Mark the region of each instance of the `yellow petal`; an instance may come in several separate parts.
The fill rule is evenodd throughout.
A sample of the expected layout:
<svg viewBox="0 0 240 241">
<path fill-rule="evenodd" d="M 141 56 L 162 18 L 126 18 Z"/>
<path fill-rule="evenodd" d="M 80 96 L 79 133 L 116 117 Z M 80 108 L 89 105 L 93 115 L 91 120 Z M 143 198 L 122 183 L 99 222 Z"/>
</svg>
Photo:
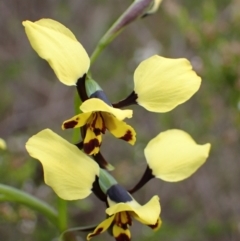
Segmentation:
<svg viewBox="0 0 240 241">
<path fill-rule="evenodd" d="M 124 122 L 119 120 L 112 115 L 112 114 L 107 113 L 103 113 L 104 122 L 106 126 L 106 127 L 114 136 L 118 138 L 126 141 L 132 145 L 134 145 L 134 144 L 136 140 L 136 133 L 134 129 L 129 125 L 128 125 Z"/>
<path fill-rule="evenodd" d="M 39 20 L 34 22 L 34 23 L 43 27 L 45 27 L 49 29 L 51 29 L 57 32 L 61 33 L 66 36 L 70 38 L 75 41 L 77 41 L 77 40 L 74 34 L 67 28 L 62 24 L 52 19 L 43 19 Z"/>
<path fill-rule="evenodd" d="M 116 225 L 113 225 L 113 231 L 112 229 L 113 235 L 116 241 L 117 240 L 130 241 L 131 239 L 131 234 L 129 229 L 127 228 L 128 229 L 124 229 Z"/>
<path fill-rule="evenodd" d="M 58 196 L 63 199 L 70 200 L 82 199 L 86 197 L 91 193 L 92 185 L 99 174 L 99 168 L 96 162 L 95 163 L 92 159 L 82 152 L 75 146 L 71 144 L 59 136 L 55 133 L 48 129 L 46 129 L 31 137 L 26 144 L 26 148 L 30 155 L 31 156 L 37 159 L 42 163 L 44 171 L 44 178 L 47 185 L 51 186 Z"/>
<path fill-rule="evenodd" d="M 153 172 L 154 176 L 161 179 L 165 181 L 174 182 L 180 181 L 192 175 L 206 160 L 209 154 L 210 148 L 210 144 L 199 145 L 192 139 L 190 135 L 185 132 L 181 130 L 173 129 L 161 133 L 150 141 L 145 149 L 145 156 L 147 160 L 148 165 Z"/>
<path fill-rule="evenodd" d="M 118 120 L 122 120 L 126 118 L 131 118 L 132 116 L 132 110 L 123 110 L 115 108 L 112 107 L 108 105 L 103 101 L 99 99 L 95 98 L 91 98 L 82 103 L 82 104 L 80 107 L 80 108 L 84 113 L 89 112 L 95 112 L 100 111 L 110 113 L 114 115 Z"/>
<path fill-rule="evenodd" d="M 85 125 L 92 114 L 93 113 L 89 112 L 87 113 L 82 113 L 71 118 L 63 122 L 62 127 L 62 129 L 76 128 L 81 127 Z"/>
<path fill-rule="evenodd" d="M 5 150 L 7 146 L 6 147 L 6 142 L 2 139 L 0 137 L 0 149 L 1 149 Z"/>
<path fill-rule="evenodd" d="M 135 91 L 138 96 L 137 103 L 145 108 L 150 111 L 157 112 L 166 112 L 171 110 L 180 104 L 188 100 L 199 88 L 201 83 L 201 79 L 192 69 L 192 67 L 189 61 L 185 59 L 169 59 L 165 58 L 155 55 L 142 62 L 135 71 L 134 75 Z"/>
<path fill-rule="evenodd" d="M 106 219 L 97 226 L 93 232 L 88 234 L 87 239 L 88 240 L 89 240 L 93 237 L 104 232 L 109 228 L 112 223 L 114 219 L 115 215 L 114 215 L 112 216 L 111 216 Z"/>
<path fill-rule="evenodd" d="M 130 211 L 132 216 L 139 221 L 144 224 L 151 225 L 156 224 L 160 214 L 160 207 L 159 198 L 158 196 L 154 196 L 149 202 L 142 206 L 134 200 L 126 203 L 118 203 L 106 209 L 106 214 L 111 215 L 124 211 Z"/>
<path fill-rule="evenodd" d="M 36 51 L 39 56 L 47 61 L 50 65 L 54 71 L 59 80 L 64 84 L 69 86 L 76 85 L 77 80 L 83 76 L 88 71 L 90 64 L 90 60 L 85 50 L 81 44 L 77 40 L 72 32 L 64 26 L 56 21 L 49 19 L 42 19 L 35 22 L 27 21 L 29 20 L 23 22 L 27 36 L 33 49 Z"/>
</svg>

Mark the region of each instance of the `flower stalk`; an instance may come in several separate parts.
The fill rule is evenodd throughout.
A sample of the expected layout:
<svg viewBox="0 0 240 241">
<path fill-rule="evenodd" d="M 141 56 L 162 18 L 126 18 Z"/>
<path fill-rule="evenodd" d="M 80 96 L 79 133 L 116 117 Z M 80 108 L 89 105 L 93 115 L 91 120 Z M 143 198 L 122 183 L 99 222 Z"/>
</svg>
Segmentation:
<svg viewBox="0 0 240 241">
<path fill-rule="evenodd" d="M 59 225 L 59 221 L 58 223 L 59 217 L 57 211 L 51 207 L 51 206 L 44 202 L 22 191 L 12 187 L 2 184 L 0 184 L 0 191 L 1 195 L 5 195 L 3 197 L 5 198 L 1 199 L 0 200 L 1 201 L 7 201 L 19 203 L 33 209 L 33 210 L 37 211 L 42 214 L 54 225 L 60 230 L 62 229 Z"/>
<path fill-rule="evenodd" d="M 102 51 L 120 34 L 128 24 L 139 18 L 144 14 L 151 4 L 152 4 L 153 0 L 140 0 L 138 1 L 134 1 L 129 7 L 116 21 L 103 36 L 99 41 L 97 45 L 90 58 L 92 64 L 94 63 Z"/>
</svg>

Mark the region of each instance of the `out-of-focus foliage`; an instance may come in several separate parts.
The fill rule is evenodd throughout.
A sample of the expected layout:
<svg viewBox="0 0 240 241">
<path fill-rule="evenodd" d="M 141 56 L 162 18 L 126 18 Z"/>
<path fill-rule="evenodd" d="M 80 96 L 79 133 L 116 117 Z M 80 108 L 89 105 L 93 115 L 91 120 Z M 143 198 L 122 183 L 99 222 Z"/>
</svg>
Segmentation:
<svg viewBox="0 0 240 241">
<path fill-rule="evenodd" d="M 103 152 L 107 160 L 115 165 L 116 169 L 113 174 L 119 182 L 127 188 L 131 188 L 142 174 L 145 168 L 143 149 L 149 140 L 161 131 L 171 128 L 180 128 L 191 134 L 198 143 L 210 142 L 212 146 L 210 157 L 206 163 L 194 176 L 183 182 L 171 184 L 155 180 L 147 184 L 135 197 L 140 203 L 144 203 L 155 193 L 159 194 L 162 208 L 163 227 L 156 233 L 136 223 L 132 226 L 133 240 L 150 241 L 172 240 L 182 241 L 238 241 L 240 237 L 240 195 L 239 186 L 240 180 L 239 149 L 240 139 L 239 135 L 240 127 L 240 27 L 240 0 L 217 1 L 165 0 L 156 14 L 133 23 L 104 51 L 92 67 L 92 74 L 106 92 L 112 102 L 116 102 L 130 92 L 133 86 L 133 72 L 140 61 L 154 54 L 175 58 L 182 57 L 188 58 L 202 79 L 202 85 L 197 94 L 186 103 L 178 107 L 170 113 L 160 114 L 147 113 L 143 108 L 134 106 L 134 118 L 128 122 L 137 130 L 137 141 L 134 148 L 106 136 L 103 145 Z M 71 29 L 90 55 L 101 36 L 127 7 L 130 2 L 121 0 L 109 1 L 85 0 L 55 1 L 10 0 L 0 2 L 0 87 L 1 94 L 0 109 L 0 135 L 8 144 L 8 152 L 0 152 L 0 178 L 2 183 L 20 188 L 56 206 L 56 195 L 45 185 L 41 182 L 41 170 L 36 161 L 29 158 L 24 148 L 26 140 L 32 135 L 45 128 L 50 128 L 71 141 L 72 131 L 61 131 L 62 120 L 74 114 L 73 103 L 74 88 L 62 85 L 57 79 L 47 63 L 40 59 L 31 48 L 25 34 L 21 22 L 26 19 L 34 21 L 44 17 L 56 19 Z M 23 206 L 11 203 L 0 202 L 0 239 L 10 241 L 21 240 L 48 241 L 57 236 L 57 231 L 44 217 Z M 86 200 L 69 203 L 69 227 L 95 224 L 103 219 L 104 206 L 93 195 Z M 105 234 L 94 240 L 113 240 Z M 83 240 L 87 234 L 79 234 Z"/>
</svg>

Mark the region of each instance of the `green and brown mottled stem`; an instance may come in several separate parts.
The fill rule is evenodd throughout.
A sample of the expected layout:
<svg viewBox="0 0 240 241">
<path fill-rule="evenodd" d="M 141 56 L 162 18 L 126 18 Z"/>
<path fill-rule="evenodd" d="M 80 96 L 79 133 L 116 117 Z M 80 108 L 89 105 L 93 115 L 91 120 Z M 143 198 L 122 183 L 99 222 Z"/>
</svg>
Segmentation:
<svg viewBox="0 0 240 241">
<path fill-rule="evenodd" d="M 152 4 L 153 0 L 137 0 L 139 1 L 134 1 L 129 7 L 116 21 L 104 35 L 100 40 L 97 45 L 90 58 L 91 60 L 91 64 L 93 64 L 102 51 L 123 31 L 126 26 L 135 20 L 139 18 L 144 14 L 151 4 Z"/>
</svg>

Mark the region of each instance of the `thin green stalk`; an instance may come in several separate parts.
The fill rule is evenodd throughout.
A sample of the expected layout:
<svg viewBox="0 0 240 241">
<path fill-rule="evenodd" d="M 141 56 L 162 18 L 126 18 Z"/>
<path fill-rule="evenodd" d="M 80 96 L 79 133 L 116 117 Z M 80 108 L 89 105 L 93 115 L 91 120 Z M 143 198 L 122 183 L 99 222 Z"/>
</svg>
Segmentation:
<svg viewBox="0 0 240 241">
<path fill-rule="evenodd" d="M 61 232 L 65 231 L 67 228 L 67 224 L 68 220 L 67 215 L 67 202 L 64 200 L 58 197 L 58 226 Z"/>
<path fill-rule="evenodd" d="M 39 212 L 48 218 L 55 226 L 59 228 L 58 223 L 58 215 L 56 211 L 51 206 L 44 202 L 22 191 L 12 187 L 2 184 L 0 184 L 0 194 L 3 195 L 1 200 L 0 201 L 9 201 L 18 203 L 22 204 Z"/>
<path fill-rule="evenodd" d="M 77 91 L 76 91 L 74 95 L 74 111 L 75 115 L 77 115 L 82 112 L 81 111 L 79 108 L 81 104 L 82 103 L 78 94 Z M 73 143 L 75 143 L 79 142 L 80 138 L 80 133 L 79 128 L 74 128 L 73 131 L 73 135 L 72 139 Z"/>
<path fill-rule="evenodd" d="M 146 11 L 151 4 L 153 0 L 137 0 L 139 1 L 134 1 L 129 7 L 117 20 L 104 35 L 99 41 L 97 45 L 90 58 L 91 59 L 91 63 L 92 65 L 100 54 L 105 48 L 107 46 L 123 31 L 126 26 L 138 18 L 140 18 Z"/>
</svg>

